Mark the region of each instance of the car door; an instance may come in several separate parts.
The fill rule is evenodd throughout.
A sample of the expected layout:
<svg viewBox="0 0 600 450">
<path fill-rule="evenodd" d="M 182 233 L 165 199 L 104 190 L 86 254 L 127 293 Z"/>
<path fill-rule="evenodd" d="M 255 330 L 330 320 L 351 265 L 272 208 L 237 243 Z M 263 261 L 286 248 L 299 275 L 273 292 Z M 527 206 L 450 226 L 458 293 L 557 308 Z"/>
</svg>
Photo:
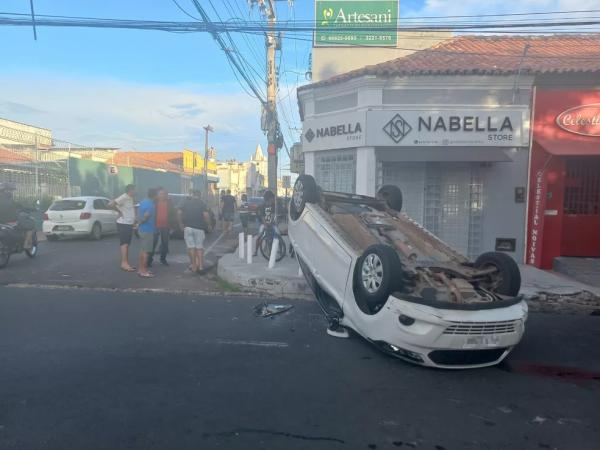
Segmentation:
<svg viewBox="0 0 600 450">
<path fill-rule="evenodd" d="M 107 232 L 116 232 L 117 227 L 116 225 L 116 221 L 118 217 L 118 213 L 114 209 L 109 206 L 110 200 L 105 198 L 102 199 L 102 205 L 104 212 L 106 216 L 106 224 L 107 224 L 106 228 Z"/>
<path fill-rule="evenodd" d="M 105 199 L 98 198 L 94 199 L 92 207 L 92 216 L 94 220 L 100 222 L 104 234 L 113 231 L 110 219 L 110 215 L 108 209 L 107 203 Z"/>
<path fill-rule="evenodd" d="M 321 287 L 342 304 L 345 294 L 352 259 L 351 255 L 341 243 L 340 239 L 328 225 L 321 214 L 312 211 L 308 211 L 297 225 L 301 228 L 302 240 L 305 245 L 303 249 L 304 257 L 310 268 L 313 275 Z"/>
</svg>

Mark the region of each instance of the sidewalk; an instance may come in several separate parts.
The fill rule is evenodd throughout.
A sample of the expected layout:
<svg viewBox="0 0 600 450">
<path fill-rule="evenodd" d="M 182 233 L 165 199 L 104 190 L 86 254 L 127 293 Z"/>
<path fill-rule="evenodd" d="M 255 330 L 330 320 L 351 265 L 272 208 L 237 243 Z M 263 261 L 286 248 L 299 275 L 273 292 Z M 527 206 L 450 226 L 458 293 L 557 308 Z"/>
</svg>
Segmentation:
<svg viewBox="0 0 600 450">
<path fill-rule="evenodd" d="M 252 292 L 265 293 L 276 297 L 289 298 L 312 298 L 312 294 L 303 276 L 299 272 L 299 267 L 296 259 L 287 255 L 280 261 L 276 263 L 273 269 L 268 269 L 268 261 L 260 254 L 254 257 L 252 264 L 248 265 L 245 260 L 240 260 L 237 249 L 234 253 L 226 254 L 219 260 L 217 272 L 219 277 L 230 283 L 239 286 L 244 290 Z"/>
<path fill-rule="evenodd" d="M 588 285 L 566 276 L 555 272 L 541 270 L 531 266 L 521 265 L 522 287 L 520 292 L 527 300 L 532 311 L 540 311 L 589 314 L 600 310 L 600 288 Z M 298 275 L 298 265 L 296 260 L 287 256 L 272 269 L 268 269 L 268 262 L 260 255 L 253 258 L 253 263 L 248 265 L 245 260 L 239 259 L 237 251 L 223 256 L 220 260 L 218 266 L 218 276 L 228 282 L 238 286 L 247 291 L 265 293 L 278 297 L 297 298 L 311 298 L 312 294 L 303 277 Z"/>
</svg>

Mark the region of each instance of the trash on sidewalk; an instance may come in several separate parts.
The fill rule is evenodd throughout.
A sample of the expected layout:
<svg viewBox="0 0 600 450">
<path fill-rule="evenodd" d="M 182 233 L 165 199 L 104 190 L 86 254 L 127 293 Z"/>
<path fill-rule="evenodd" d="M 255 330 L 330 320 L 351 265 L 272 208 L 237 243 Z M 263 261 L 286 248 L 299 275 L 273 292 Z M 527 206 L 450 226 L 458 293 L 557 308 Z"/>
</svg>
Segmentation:
<svg viewBox="0 0 600 450">
<path fill-rule="evenodd" d="M 254 312 L 257 317 L 267 317 L 283 313 L 293 308 L 293 305 L 286 304 L 282 304 L 268 303 L 264 302 L 254 307 Z"/>
</svg>

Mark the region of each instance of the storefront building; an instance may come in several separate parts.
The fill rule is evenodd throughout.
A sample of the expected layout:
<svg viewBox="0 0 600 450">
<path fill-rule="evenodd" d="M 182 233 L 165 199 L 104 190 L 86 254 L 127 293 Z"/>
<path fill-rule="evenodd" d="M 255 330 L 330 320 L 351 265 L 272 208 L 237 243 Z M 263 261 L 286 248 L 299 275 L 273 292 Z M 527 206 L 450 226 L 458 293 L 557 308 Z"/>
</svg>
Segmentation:
<svg viewBox="0 0 600 450">
<path fill-rule="evenodd" d="M 534 128 L 530 172 L 531 187 L 529 197 L 527 263 L 545 269 L 552 269 L 554 258 L 561 256 L 588 257 L 600 257 L 600 85 L 594 89 L 581 90 L 565 89 L 544 89 L 540 87 L 536 90 Z"/>
<path fill-rule="evenodd" d="M 533 160 L 532 115 L 536 80 L 539 75 L 555 69 L 536 55 L 536 45 L 545 53 L 549 45 L 560 45 L 559 39 L 459 37 L 431 49 L 385 63 L 357 70 L 301 88 L 298 94 L 303 125 L 303 148 L 305 172 L 313 175 L 323 189 L 374 195 L 383 184 L 397 184 L 404 193 L 406 213 L 461 252 L 474 257 L 485 251 L 504 251 L 520 262 L 525 262 L 528 233 L 528 189 L 530 156 Z M 526 44 L 531 59 L 521 57 Z"/>
</svg>

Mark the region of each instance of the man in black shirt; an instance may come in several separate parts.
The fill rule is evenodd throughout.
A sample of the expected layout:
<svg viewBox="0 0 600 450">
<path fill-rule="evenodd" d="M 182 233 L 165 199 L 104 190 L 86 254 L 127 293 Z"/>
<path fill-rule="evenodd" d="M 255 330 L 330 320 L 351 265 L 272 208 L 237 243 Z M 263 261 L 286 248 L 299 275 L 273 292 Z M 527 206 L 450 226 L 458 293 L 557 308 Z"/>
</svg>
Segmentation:
<svg viewBox="0 0 600 450">
<path fill-rule="evenodd" d="M 205 233 L 208 229 L 210 221 L 210 217 L 206 205 L 201 199 L 201 192 L 197 190 L 193 190 L 191 198 L 185 201 L 178 209 L 178 217 L 179 225 L 184 234 L 184 238 L 190 260 L 190 265 L 185 273 L 203 273 L 204 269 L 204 245 Z"/>
<path fill-rule="evenodd" d="M 222 197 L 221 202 L 221 213 L 224 224 L 224 233 L 229 234 L 231 230 L 234 219 L 236 206 L 236 199 L 231 195 L 231 191 L 227 189 L 227 193 Z"/>
<path fill-rule="evenodd" d="M 276 199 L 274 193 L 268 189 L 263 196 L 263 202 L 258 210 L 258 216 L 260 223 L 259 231 L 258 233 L 259 239 L 257 239 L 255 251 L 254 255 L 257 255 L 261 240 L 260 237 L 267 226 L 273 227 L 274 237 L 281 238 L 279 231 L 276 225 Z"/>
</svg>

